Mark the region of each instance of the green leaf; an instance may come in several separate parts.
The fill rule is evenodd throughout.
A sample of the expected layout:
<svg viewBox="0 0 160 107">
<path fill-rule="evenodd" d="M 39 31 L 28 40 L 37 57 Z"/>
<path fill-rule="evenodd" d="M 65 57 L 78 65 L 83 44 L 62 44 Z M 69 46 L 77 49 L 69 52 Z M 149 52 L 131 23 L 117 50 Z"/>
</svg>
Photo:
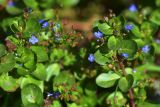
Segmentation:
<svg viewBox="0 0 160 107">
<path fill-rule="evenodd" d="M 136 68 L 137 72 L 144 71 L 146 70 L 150 72 L 160 72 L 160 66 L 150 63 L 149 63 L 142 65 Z"/>
<path fill-rule="evenodd" d="M 37 80 L 32 77 L 28 75 L 27 76 L 22 78 L 20 87 L 21 89 L 27 85 L 30 84 L 34 84 L 38 86 L 41 90 L 43 93 L 44 87 L 44 82 L 40 80 Z"/>
<path fill-rule="evenodd" d="M 0 44 L 0 57 L 6 54 L 6 49 L 4 45 Z"/>
<path fill-rule="evenodd" d="M 100 23 L 98 24 L 98 28 L 103 34 L 108 35 L 114 34 L 113 33 L 113 29 L 111 29 L 111 27 L 106 23 Z"/>
<path fill-rule="evenodd" d="M 37 57 L 37 62 L 43 62 L 48 61 L 48 56 L 46 48 L 42 46 L 31 46 L 32 51 L 35 52 L 35 53 Z"/>
<path fill-rule="evenodd" d="M 63 84 L 61 83 L 67 84 L 67 86 L 71 88 L 75 83 L 75 79 L 74 76 L 69 73 L 68 74 L 66 71 L 62 72 L 57 76 L 53 79 L 53 89 L 54 87 L 55 86 L 59 84 Z"/>
<path fill-rule="evenodd" d="M 156 24 L 149 22 L 145 21 L 147 22 L 143 22 L 141 25 L 141 30 L 144 36 L 147 37 L 148 36 L 149 37 L 156 33 L 158 29 L 158 26 Z"/>
<path fill-rule="evenodd" d="M 6 10 L 9 14 L 14 15 L 16 15 L 22 13 L 22 9 L 19 8 L 15 6 L 8 6 L 7 4 L 6 9 Z"/>
<path fill-rule="evenodd" d="M 49 107 L 62 107 L 61 103 L 58 101 L 54 101 L 52 105 Z"/>
<path fill-rule="evenodd" d="M 3 73 L 0 77 L 0 86 L 3 90 L 8 92 L 12 92 L 16 91 L 19 86 L 20 86 L 19 81 L 21 79 L 16 79 L 11 76 L 7 76 L 9 75 L 6 73 L 4 75 Z"/>
<path fill-rule="evenodd" d="M 95 61 L 95 62 L 101 65 L 105 65 L 109 60 L 106 56 L 101 53 L 100 50 L 97 50 L 95 54 L 94 53 Z"/>
<path fill-rule="evenodd" d="M 36 69 L 32 74 L 37 78 L 41 80 L 45 80 L 47 76 L 46 71 L 46 70 L 45 66 L 41 63 L 37 63 L 36 68 Z"/>
<path fill-rule="evenodd" d="M 24 105 L 25 106 L 31 104 L 39 104 L 37 105 L 42 106 L 43 100 L 43 96 L 42 92 L 39 87 L 33 84 L 29 84 L 25 86 L 24 86 L 21 91 L 21 94 L 22 102 Z"/>
<path fill-rule="evenodd" d="M 38 8 L 38 4 L 36 0 L 23 0 L 23 1 L 27 7 L 30 7 L 34 9 Z"/>
<path fill-rule="evenodd" d="M 156 4 L 159 8 L 160 6 L 160 0 L 156 0 Z"/>
<path fill-rule="evenodd" d="M 24 31 L 24 34 L 26 37 L 30 37 L 30 35 L 35 34 L 40 32 L 41 28 L 40 24 L 38 23 L 37 19 L 31 18 L 30 20 L 29 18 L 26 22 L 26 27 Z"/>
<path fill-rule="evenodd" d="M 115 103 L 115 97 L 116 99 L 116 106 L 120 107 L 125 106 L 125 105 L 127 101 L 126 99 L 121 92 L 117 91 L 118 92 L 114 92 L 110 94 L 107 98 L 107 102 L 109 102 L 109 104 L 114 105 Z"/>
<path fill-rule="evenodd" d="M 60 65 L 56 63 L 50 65 L 46 68 L 47 76 L 46 81 L 49 81 L 52 76 L 54 75 L 55 76 L 59 75 L 60 71 Z"/>
<path fill-rule="evenodd" d="M 132 23 L 133 27 L 133 29 L 131 31 L 135 37 L 140 38 L 142 37 L 142 35 L 138 26 L 137 25 Z"/>
<path fill-rule="evenodd" d="M 134 78 L 132 74 L 128 74 L 126 78 L 128 82 L 128 88 L 129 90 L 132 86 L 134 81 Z"/>
<path fill-rule="evenodd" d="M 152 22 L 158 25 L 160 25 L 160 10 L 156 10 L 152 12 L 150 19 Z"/>
<path fill-rule="evenodd" d="M 127 53 L 129 56 L 129 58 L 133 58 L 137 51 L 137 45 L 135 41 L 133 40 L 120 40 L 119 43 L 119 50 L 118 51 L 121 55 L 123 53 Z"/>
<path fill-rule="evenodd" d="M 34 54 L 30 49 L 22 47 L 18 47 L 17 52 L 18 56 L 22 56 L 18 59 L 16 59 L 20 62 L 25 64 L 24 65 L 27 69 L 34 70 L 35 68 L 35 60 L 34 62 L 35 57 L 34 59 Z"/>
<path fill-rule="evenodd" d="M 96 84 L 101 87 L 103 88 L 107 88 L 111 87 L 115 84 L 116 80 L 117 80 L 121 77 L 115 73 L 103 73 L 99 75 L 96 79 Z"/>
<path fill-rule="evenodd" d="M 70 7 L 75 5 L 80 1 L 78 0 L 57 0 L 58 3 L 63 7 Z"/>
<path fill-rule="evenodd" d="M 117 41 L 115 37 L 113 36 L 111 36 L 108 40 L 108 48 L 111 50 L 116 50 L 117 48 Z"/>
<path fill-rule="evenodd" d="M 16 62 L 14 58 L 14 55 L 12 54 L 8 54 L 3 57 L 1 57 L 0 62 L 1 62 L 0 65 L 0 73 L 3 73 L 11 71 L 14 67 Z"/>
<path fill-rule="evenodd" d="M 121 91 L 123 92 L 127 92 L 128 90 L 128 82 L 126 78 L 124 77 L 120 78 L 120 79 L 118 83 L 118 85 Z"/>
</svg>

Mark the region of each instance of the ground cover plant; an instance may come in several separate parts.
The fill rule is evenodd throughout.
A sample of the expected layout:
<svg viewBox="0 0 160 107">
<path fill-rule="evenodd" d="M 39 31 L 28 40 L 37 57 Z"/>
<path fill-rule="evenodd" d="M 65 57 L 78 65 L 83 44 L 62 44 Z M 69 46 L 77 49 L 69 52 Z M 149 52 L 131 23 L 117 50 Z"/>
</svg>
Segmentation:
<svg viewBox="0 0 160 107">
<path fill-rule="evenodd" d="M 82 4 L 88 4 L 87 12 L 90 12 L 91 5 L 91 1 L 86 2 L 84 3 L 84 0 L 28 0 L 0 0 L 0 10 L 2 14 L 0 22 L 0 106 L 5 107 L 89 107 L 160 107 L 160 82 L 159 78 L 160 68 L 160 9 L 160 0 L 150 1 L 145 3 L 135 2 L 130 2 L 121 12 L 109 9 L 107 14 L 104 15 L 100 12 L 103 17 L 99 17 L 93 22 L 91 22 L 92 28 L 88 27 L 88 23 L 78 23 L 77 28 L 74 28 L 75 21 L 71 21 L 68 24 L 63 18 L 65 11 L 69 11 L 70 16 L 66 18 L 72 17 L 72 7 L 76 10 L 83 8 Z M 106 1 L 93 0 L 93 2 L 102 7 Z M 84 12 L 84 20 L 91 15 Z M 93 5 L 92 9 L 99 8 Z M 74 17 L 78 19 L 80 14 L 79 14 Z M 89 28 L 89 32 L 84 32 Z M 67 27 L 71 24 L 70 28 Z"/>
</svg>

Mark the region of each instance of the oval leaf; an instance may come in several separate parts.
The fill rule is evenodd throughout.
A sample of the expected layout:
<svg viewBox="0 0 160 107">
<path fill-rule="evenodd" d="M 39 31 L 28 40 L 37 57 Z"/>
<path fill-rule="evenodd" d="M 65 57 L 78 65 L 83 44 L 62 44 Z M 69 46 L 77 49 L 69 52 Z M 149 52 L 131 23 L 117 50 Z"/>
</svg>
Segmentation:
<svg viewBox="0 0 160 107">
<path fill-rule="evenodd" d="M 126 78 L 124 77 L 123 77 L 119 80 L 118 85 L 119 87 L 122 92 L 127 92 L 128 90 L 128 82 Z"/>
<path fill-rule="evenodd" d="M 96 79 L 96 84 L 101 87 L 103 88 L 107 88 L 111 87 L 115 84 L 116 80 L 117 80 L 121 77 L 115 73 L 103 73 L 99 75 Z"/>
</svg>

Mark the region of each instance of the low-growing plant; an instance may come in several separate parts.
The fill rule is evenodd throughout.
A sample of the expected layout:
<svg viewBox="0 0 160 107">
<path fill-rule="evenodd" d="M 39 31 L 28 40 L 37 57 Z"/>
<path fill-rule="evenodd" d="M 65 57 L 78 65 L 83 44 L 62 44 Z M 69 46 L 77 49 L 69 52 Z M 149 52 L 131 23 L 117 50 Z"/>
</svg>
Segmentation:
<svg viewBox="0 0 160 107">
<path fill-rule="evenodd" d="M 160 68 L 157 64 L 157 56 L 160 52 L 159 25 L 160 27 L 160 9 L 159 11 L 160 1 L 156 0 L 156 8 L 148 7 L 144 7 L 140 9 L 137 5 L 133 4 L 127 9 L 117 16 L 111 11 L 110 11 L 109 15 L 100 20 L 96 21 L 93 25 L 93 39 L 91 41 L 87 41 L 84 46 L 81 46 L 81 41 L 84 41 L 85 36 L 73 30 L 69 31 L 64 30 L 65 23 L 56 16 L 45 11 L 41 12 L 35 6 L 36 1 L 32 0 L 33 6 L 27 2 L 30 0 L 24 0 L 25 5 L 29 7 L 23 11 L 23 14 L 13 17 L 9 17 L 2 20 L 1 26 L 6 35 L 5 39 L 0 41 L 0 89 L 0 99 L 2 99 L 2 106 L 6 107 L 10 106 L 15 107 L 89 107 L 137 107 L 159 107 L 160 104 L 153 104 L 157 102 L 153 99 L 149 99 L 148 96 L 154 92 L 147 91 L 152 88 L 156 88 L 155 84 L 155 78 L 158 78 L 157 74 L 159 74 Z M 13 6 L 13 3 L 8 2 L 8 6 Z M 79 0 L 72 0 L 76 3 Z M 48 0 L 49 4 L 52 0 Z M 61 2 L 60 0 L 56 2 Z"/>
</svg>

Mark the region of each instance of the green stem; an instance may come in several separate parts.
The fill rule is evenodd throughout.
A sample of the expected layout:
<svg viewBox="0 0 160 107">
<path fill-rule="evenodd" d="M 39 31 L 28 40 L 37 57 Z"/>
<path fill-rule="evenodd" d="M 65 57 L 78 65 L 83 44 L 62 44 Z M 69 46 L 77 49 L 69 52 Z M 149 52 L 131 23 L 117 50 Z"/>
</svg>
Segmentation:
<svg viewBox="0 0 160 107">
<path fill-rule="evenodd" d="M 134 97 L 133 92 L 131 87 L 129 90 L 130 103 L 130 107 L 135 107 Z M 127 73 L 126 73 L 124 65 L 122 60 L 119 60 L 119 66 L 122 71 L 124 76 L 127 77 Z"/>
<path fill-rule="evenodd" d="M 117 107 L 117 103 L 116 94 L 118 89 L 118 85 L 117 84 L 114 96 L 114 107 Z"/>
</svg>

